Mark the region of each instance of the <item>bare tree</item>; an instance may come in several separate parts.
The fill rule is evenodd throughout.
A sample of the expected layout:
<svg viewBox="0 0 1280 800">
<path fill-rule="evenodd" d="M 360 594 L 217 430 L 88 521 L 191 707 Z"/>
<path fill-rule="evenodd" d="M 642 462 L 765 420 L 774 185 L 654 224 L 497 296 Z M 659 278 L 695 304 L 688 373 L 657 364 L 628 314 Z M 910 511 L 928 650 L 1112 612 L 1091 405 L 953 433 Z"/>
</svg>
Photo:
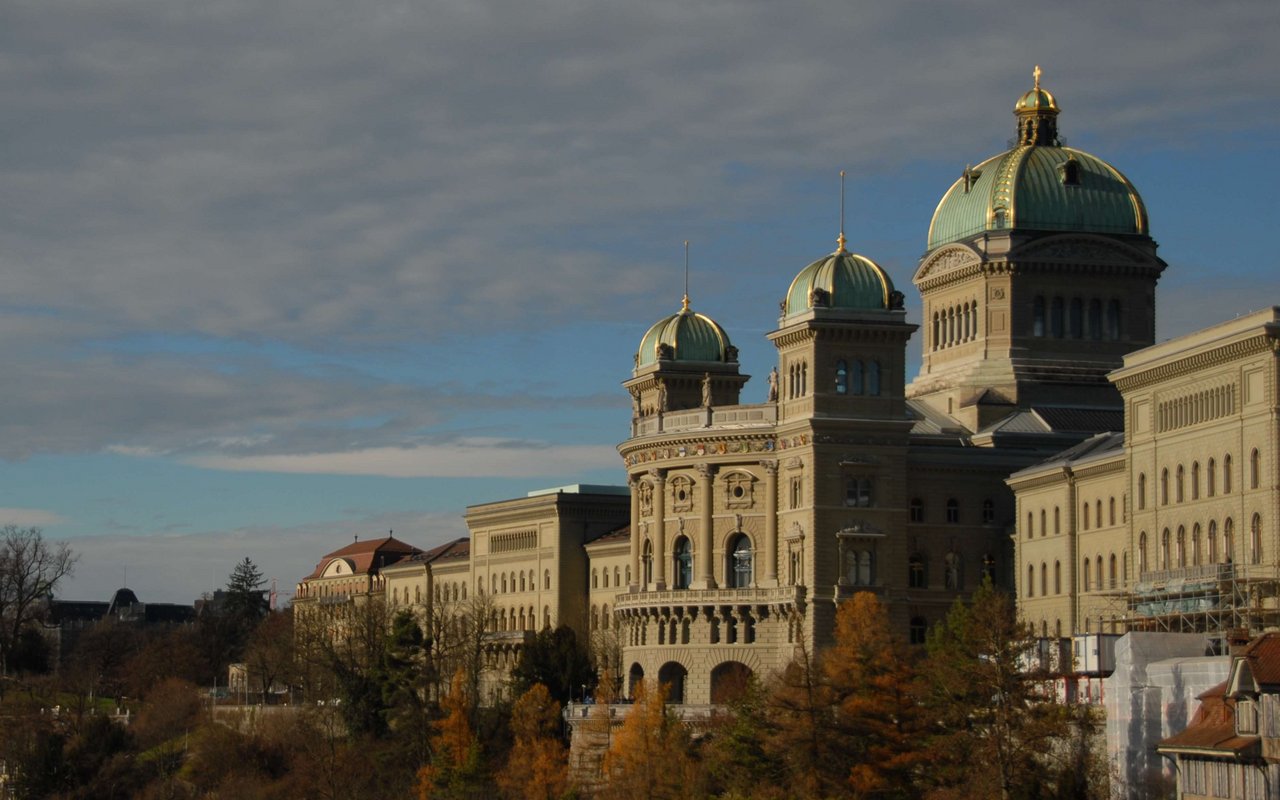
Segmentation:
<svg viewBox="0 0 1280 800">
<path fill-rule="evenodd" d="M 44 540 L 41 529 L 37 527 L 22 528 L 11 524 L 0 529 L 0 657 L 6 660 L 24 627 L 37 618 L 43 609 L 42 601 L 51 596 L 59 581 L 72 574 L 77 558 L 66 543 L 49 543 Z"/>
</svg>

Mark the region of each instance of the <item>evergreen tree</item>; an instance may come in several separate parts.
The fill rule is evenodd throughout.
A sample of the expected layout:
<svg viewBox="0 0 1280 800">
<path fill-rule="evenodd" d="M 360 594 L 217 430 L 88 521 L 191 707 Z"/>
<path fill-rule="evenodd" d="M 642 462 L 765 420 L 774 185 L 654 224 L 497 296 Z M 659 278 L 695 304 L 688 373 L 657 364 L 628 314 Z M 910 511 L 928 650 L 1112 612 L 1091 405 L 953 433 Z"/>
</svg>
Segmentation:
<svg viewBox="0 0 1280 800">
<path fill-rule="evenodd" d="M 554 630 L 544 629 L 537 634 L 532 642 L 523 649 L 518 664 L 511 674 L 517 690 L 523 692 L 537 684 L 542 684 L 547 688 L 552 698 L 563 704 L 581 696 L 585 687 L 589 690 L 594 688 L 596 679 L 589 655 L 584 647 L 580 645 L 573 629 L 562 624 Z"/>
</svg>

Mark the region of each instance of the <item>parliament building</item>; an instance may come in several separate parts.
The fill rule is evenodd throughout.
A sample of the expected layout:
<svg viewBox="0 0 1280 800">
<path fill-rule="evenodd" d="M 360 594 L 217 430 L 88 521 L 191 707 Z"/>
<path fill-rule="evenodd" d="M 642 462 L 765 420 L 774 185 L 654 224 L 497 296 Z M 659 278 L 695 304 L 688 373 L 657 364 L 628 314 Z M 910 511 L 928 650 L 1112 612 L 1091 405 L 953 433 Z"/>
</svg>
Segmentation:
<svg viewBox="0 0 1280 800">
<path fill-rule="evenodd" d="M 1268 311 L 1155 347 L 1155 285 L 1164 270 L 1139 192 L 1115 166 L 1060 141 L 1058 101 L 1040 83 L 1015 102 L 1012 148 L 966 167 L 940 197 L 912 283 L 921 296 L 922 322 L 908 322 L 902 291 L 869 254 L 854 253 L 841 230 L 835 250 L 780 278 L 776 326 L 768 335 L 778 359 L 755 403 L 743 401 L 745 382 L 728 330 L 684 301 L 642 333 L 624 386 L 633 403 L 626 439 L 617 447 L 626 471 L 626 487 L 573 486 L 468 508 L 469 537 L 424 552 L 387 539 L 354 544 L 328 555 L 298 587 L 295 606 L 339 608 L 374 597 L 427 615 L 484 597 L 494 672 L 513 664 L 524 641 L 546 626 L 568 624 L 593 641 L 620 678 L 624 694 L 642 676 L 668 684 L 673 702 L 702 705 L 727 699 L 750 675 L 764 676 L 829 643 L 837 604 L 861 590 L 878 593 L 903 638 L 912 643 L 985 578 L 1018 593 L 1022 614 L 1049 637 L 1135 624 L 1142 603 L 1116 600 L 1165 570 L 1231 559 L 1275 565 L 1275 349 L 1280 312 Z M 923 366 L 912 380 L 906 371 L 908 341 L 918 332 Z M 1235 532 L 1231 545 L 1220 532 L 1229 518 Z"/>
</svg>

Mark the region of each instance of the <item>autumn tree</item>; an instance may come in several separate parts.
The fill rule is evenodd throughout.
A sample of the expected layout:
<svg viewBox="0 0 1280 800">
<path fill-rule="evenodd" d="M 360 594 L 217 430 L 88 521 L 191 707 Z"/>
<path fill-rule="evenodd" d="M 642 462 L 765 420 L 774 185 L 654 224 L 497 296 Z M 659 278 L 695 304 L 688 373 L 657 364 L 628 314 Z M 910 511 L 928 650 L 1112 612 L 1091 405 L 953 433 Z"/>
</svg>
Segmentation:
<svg viewBox="0 0 1280 800">
<path fill-rule="evenodd" d="M 249 675 L 264 703 L 269 702 L 273 686 L 280 682 L 293 685 L 295 670 L 293 616 L 292 609 L 270 612 L 252 633 L 246 646 L 243 658 Z"/>
<path fill-rule="evenodd" d="M 633 689 L 634 702 L 622 727 L 614 737 L 603 763 L 604 788 L 599 795 L 607 800 L 665 800 L 690 796 L 696 777 L 689 751 L 689 738 L 683 725 L 666 712 L 667 686 L 660 684 L 651 690 L 642 678 Z"/>
<path fill-rule="evenodd" d="M 847 769 L 836 748 L 837 743 L 830 733 L 832 698 L 818 661 L 801 641 L 791 663 L 770 681 L 764 712 L 768 727 L 764 741 L 764 753 L 770 758 L 787 765 L 787 783 L 792 797 L 811 798 L 833 796 L 844 792 Z"/>
<path fill-rule="evenodd" d="M 1037 640 L 1031 628 L 1017 619 L 1013 598 L 991 586 L 989 580 L 975 592 L 969 603 L 956 602 L 943 622 L 931 629 L 927 642 L 928 656 L 922 666 L 926 706 L 938 726 L 931 739 L 929 774 L 936 784 L 931 797 L 998 797 L 1004 800 L 1044 795 L 1046 776 L 1040 759 L 1068 734 L 1068 717 L 1064 708 L 1045 695 L 1042 676 L 1028 668 L 1028 658 Z"/>
<path fill-rule="evenodd" d="M 921 745 L 925 729 L 921 718 L 910 655 L 891 628 L 885 608 L 873 593 L 861 592 L 839 606 L 836 617 L 833 646 L 822 654 L 822 671 L 832 707 L 831 735 L 837 742 L 840 757 L 847 767 L 846 778 L 851 797 L 885 799 L 915 797 L 916 791 L 912 784 L 925 756 Z"/>
<path fill-rule="evenodd" d="M 467 696 L 467 683 L 465 674 L 460 670 L 454 674 L 449 691 L 441 701 L 442 718 L 432 724 L 432 761 L 418 771 L 417 793 L 419 800 L 438 800 L 446 798 L 465 798 L 473 796 L 482 784 L 480 749 L 470 722 L 472 702 Z"/>
<path fill-rule="evenodd" d="M 41 529 L 37 527 L 20 527 L 11 524 L 0 528 L 0 660 L 7 664 L 24 628 L 37 619 L 43 609 L 42 604 L 47 597 L 51 596 L 62 579 L 72 575 L 77 558 L 66 543 L 50 543 L 45 541 Z"/>
<path fill-rule="evenodd" d="M 546 687 L 541 684 L 535 684 L 517 699 L 513 707 L 510 726 L 514 741 L 505 769 L 497 775 L 497 781 L 504 797 L 514 800 L 556 800 L 564 795 L 568 786 L 567 763 L 567 751 L 560 737 L 560 704 L 553 699 Z"/>
</svg>

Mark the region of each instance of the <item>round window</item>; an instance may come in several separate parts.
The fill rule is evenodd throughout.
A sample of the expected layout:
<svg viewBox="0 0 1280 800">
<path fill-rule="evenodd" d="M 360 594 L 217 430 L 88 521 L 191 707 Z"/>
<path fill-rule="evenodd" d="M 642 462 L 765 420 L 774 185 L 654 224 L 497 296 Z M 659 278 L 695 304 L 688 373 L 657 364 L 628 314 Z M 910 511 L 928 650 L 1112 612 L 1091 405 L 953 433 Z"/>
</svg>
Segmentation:
<svg viewBox="0 0 1280 800">
<path fill-rule="evenodd" d="M 733 487 L 732 491 L 734 498 L 741 498 L 745 495 L 745 491 L 744 486 L 738 485 Z"/>
</svg>

